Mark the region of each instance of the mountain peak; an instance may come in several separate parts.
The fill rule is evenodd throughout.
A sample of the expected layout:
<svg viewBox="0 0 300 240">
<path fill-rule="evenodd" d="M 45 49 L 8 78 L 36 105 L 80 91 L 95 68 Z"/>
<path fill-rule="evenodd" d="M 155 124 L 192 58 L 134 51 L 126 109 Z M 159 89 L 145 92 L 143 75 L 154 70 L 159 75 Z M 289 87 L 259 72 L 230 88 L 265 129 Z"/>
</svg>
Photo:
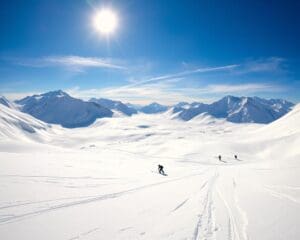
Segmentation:
<svg viewBox="0 0 300 240">
<path fill-rule="evenodd" d="M 46 93 L 40 95 L 40 96 L 55 97 L 65 97 L 69 96 L 67 93 L 61 90 L 57 90 L 53 91 L 50 91 Z"/>
<path fill-rule="evenodd" d="M 168 110 L 168 107 L 160 104 L 156 102 L 154 102 L 141 108 L 140 111 L 147 114 L 152 114 L 164 112 Z"/>
<path fill-rule="evenodd" d="M 147 106 L 164 106 L 156 102 L 153 102 Z"/>
<path fill-rule="evenodd" d="M 94 102 L 102 106 L 111 110 L 115 110 L 120 112 L 128 116 L 130 116 L 137 113 L 137 111 L 131 107 L 128 106 L 120 101 L 118 101 L 102 98 L 96 99 L 98 98 L 92 98 L 88 101 L 90 102 Z"/>
</svg>

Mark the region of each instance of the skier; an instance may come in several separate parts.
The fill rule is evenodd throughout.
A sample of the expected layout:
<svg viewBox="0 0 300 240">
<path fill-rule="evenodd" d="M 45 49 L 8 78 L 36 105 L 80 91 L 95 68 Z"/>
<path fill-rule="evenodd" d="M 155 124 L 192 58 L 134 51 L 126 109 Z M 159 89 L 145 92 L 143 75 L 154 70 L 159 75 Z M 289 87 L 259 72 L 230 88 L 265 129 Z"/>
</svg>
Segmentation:
<svg viewBox="0 0 300 240">
<path fill-rule="evenodd" d="M 239 159 L 237 157 L 237 155 L 234 155 L 235 160 Z"/>
<path fill-rule="evenodd" d="M 221 160 L 221 155 L 218 156 L 219 160 L 220 162 Z"/>
<path fill-rule="evenodd" d="M 163 169 L 164 167 L 163 166 L 159 164 L 158 166 L 158 170 L 159 174 L 165 175 L 165 173 Z"/>
</svg>

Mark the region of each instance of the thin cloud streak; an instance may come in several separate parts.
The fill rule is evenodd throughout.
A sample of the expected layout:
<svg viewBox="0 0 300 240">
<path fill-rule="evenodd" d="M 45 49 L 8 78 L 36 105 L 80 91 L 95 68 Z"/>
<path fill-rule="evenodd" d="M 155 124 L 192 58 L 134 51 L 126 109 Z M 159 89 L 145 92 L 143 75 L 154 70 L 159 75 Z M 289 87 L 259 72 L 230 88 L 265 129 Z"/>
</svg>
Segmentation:
<svg viewBox="0 0 300 240">
<path fill-rule="evenodd" d="M 184 94 L 180 92 L 170 90 L 164 87 L 158 88 L 160 87 L 155 87 L 146 85 L 148 86 L 143 86 L 128 88 L 129 89 L 119 88 L 93 89 L 85 89 L 83 90 L 78 87 L 64 90 L 71 95 L 80 98 L 87 100 L 92 97 L 101 98 L 106 98 L 115 100 L 119 100 L 125 102 L 129 102 L 135 104 L 148 104 L 152 102 L 159 102 L 167 105 L 171 105 L 175 104 L 179 101 L 189 101 L 187 102 L 199 101 L 201 98 L 194 98 Z M 201 99 L 203 101 L 207 101 L 207 99 Z"/>
<path fill-rule="evenodd" d="M 203 73 L 210 72 L 221 71 L 230 70 L 238 67 L 240 65 L 233 64 L 235 65 L 229 65 L 217 67 L 199 68 L 193 70 L 185 71 L 173 74 L 163 75 L 157 77 L 153 77 L 145 80 L 143 80 L 129 84 L 123 87 L 129 87 L 141 85 L 153 82 L 160 81 L 168 80 L 170 79 L 182 77 L 198 73 Z"/>
<path fill-rule="evenodd" d="M 88 67 L 92 67 L 109 68 L 122 69 L 126 69 L 125 67 L 113 64 L 108 60 L 107 60 L 100 58 L 89 57 L 71 56 L 61 56 L 59 57 L 49 57 L 45 58 L 45 61 L 51 63 L 61 65 L 69 66 Z"/>
<path fill-rule="evenodd" d="M 286 60 L 284 58 L 276 57 L 270 57 L 268 58 L 264 58 L 252 60 L 249 60 L 242 64 L 240 66 L 234 73 L 239 74 L 258 73 L 263 73 L 261 72 L 270 73 L 276 73 L 285 72 L 285 66 L 284 64 Z"/>
<path fill-rule="evenodd" d="M 270 84 L 250 83 L 248 84 L 217 84 L 209 85 L 203 89 L 199 89 L 200 92 L 205 93 L 242 93 L 261 92 L 274 92 L 286 90 L 281 86 L 279 86 Z"/>
<path fill-rule="evenodd" d="M 155 82 L 164 81 L 175 78 L 180 78 L 184 79 L 183 77 L 195 74 L 201 73 L 205 73 L 225 71 L 229 71 L 229 73 L 238 74 L 258 73 L 261 72 L 284 72 L 283 66 L 284 60 L 283 58 L 275 57 L 270 57 L 270 58 L 254 60 L 250 61 L 249 60 L 243 63 L 237 64 L 228 65 L 216 67 L 199 68 L 192 70 L 184 71 L 172 74 L 167 74 L 155 77 L 152 77 L 144 80 L 138 81 L 131 81 L 131 83 L 122 87 L 126 88 L 137 86 L 144 85 Z"/>
<path fill-rule="evenodd" d="M 112 60 L 108 59 L 92 57 L 85 57 L 72 55 L 69 55 L 65 56 L 48 56 L 40 58 L 32 59 L 11 59 L 15 64 L 23 66 L 42 68 L 47 67 L 65 67 L 71 70 L 77 71 L 81 71 L 86 68 L 99 68 L 114 69 L 123 70 L 127 69 L 126 67 L 116 64 L 112 63 Z"/>
</svg>

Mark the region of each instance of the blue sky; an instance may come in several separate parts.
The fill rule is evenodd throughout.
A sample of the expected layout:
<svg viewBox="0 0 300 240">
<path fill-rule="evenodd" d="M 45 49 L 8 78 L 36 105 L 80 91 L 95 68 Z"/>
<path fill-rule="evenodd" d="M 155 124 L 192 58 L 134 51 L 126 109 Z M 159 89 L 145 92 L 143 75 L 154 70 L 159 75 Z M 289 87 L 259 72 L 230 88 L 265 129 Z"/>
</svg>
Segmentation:
<svg viewBox="0 0 300 240">
<path fill-rule="evenodd" d="M 300 102 L 300 36 L 299 1 L 283 1 L 191 0 L 126 0 L 121 1 L 71 0 L 2 0 L 0 11 L 0 94 L 12 99 L 20 98 L 26 95 L 60 89 L 64 90 L 74 96 L 86 99 L 93 97 L 103 97 L 138 103 L 146 103 L 154 101 L 170 104 L 180 101 L 198 101 L 209 102 L 228 94 L 235 95 L 257 96 L 269 98 L 283 98 L 296 102 Z M 109 36 L 104 36 L 95 30 L 92 23 L 93 16 L 102 8 L 109 8 L 118 15 L 118 29 Z"/>
</svg>

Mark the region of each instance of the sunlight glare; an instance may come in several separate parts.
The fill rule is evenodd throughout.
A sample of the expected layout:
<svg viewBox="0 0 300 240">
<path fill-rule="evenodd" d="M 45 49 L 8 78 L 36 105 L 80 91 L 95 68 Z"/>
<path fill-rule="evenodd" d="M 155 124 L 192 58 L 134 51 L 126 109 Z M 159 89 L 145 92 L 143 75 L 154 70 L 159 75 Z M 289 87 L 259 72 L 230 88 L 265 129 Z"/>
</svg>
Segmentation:
<svg viewBox="0 0 300 240">
<path fill-rule="evenodd" d="M 94 17 L 94 26 L 96 30 L 102 34 L 107 35 L 111 34 L 111 33 L 115 32 L 116 29 L 118 24 L 118 20 L 117 16 L 115 12 L 109 9 L 103 9 L 96 13 L 96 14 Z"/>
</svg>

